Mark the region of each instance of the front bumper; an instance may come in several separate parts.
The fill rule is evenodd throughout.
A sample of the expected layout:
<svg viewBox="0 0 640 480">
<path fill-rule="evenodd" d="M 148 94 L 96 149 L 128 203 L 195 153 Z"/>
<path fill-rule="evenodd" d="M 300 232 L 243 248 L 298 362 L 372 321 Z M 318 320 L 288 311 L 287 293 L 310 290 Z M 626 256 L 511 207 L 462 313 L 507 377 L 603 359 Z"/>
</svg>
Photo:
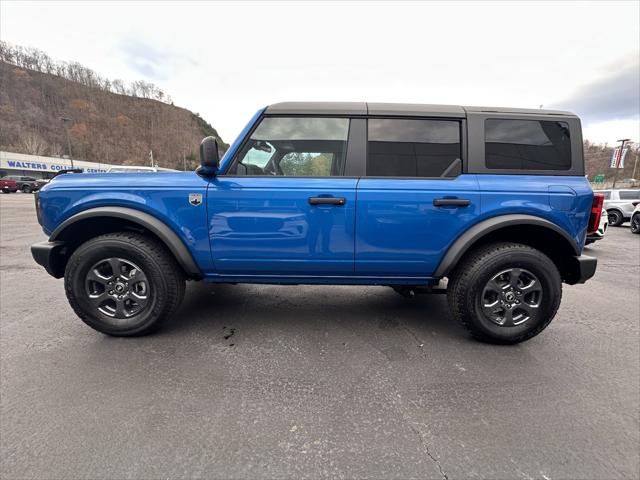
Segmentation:
<svg viewBox="0 0 640 480">
<path fill-rule="evenodd" d="M 34 259 L 39 265 L 43 266 L 50 275 L 56 278 L 62 278 L 64 275 L 64 271 L 66 263 L 67 249 L 66 243 L 58 241 L 51 242 L 46 242 L 34 243 L 31 247 L 31 252 Z"/>
<path fill-rule="evenodd" d="M 586 255 L 572 256 L 565 281 L 569 285 L 585 283 L 589 279 L 594 276 L 597 265 L 597 259 Z"/>
</svg>

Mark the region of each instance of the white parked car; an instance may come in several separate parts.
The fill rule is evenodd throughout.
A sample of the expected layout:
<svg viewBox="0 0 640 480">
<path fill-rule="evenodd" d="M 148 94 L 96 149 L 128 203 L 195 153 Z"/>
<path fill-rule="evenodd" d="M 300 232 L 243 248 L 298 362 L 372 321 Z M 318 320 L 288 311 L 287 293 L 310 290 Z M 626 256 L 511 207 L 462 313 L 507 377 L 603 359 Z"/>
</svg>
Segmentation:
<svg viewBox="0 0 640 480">
<path fill-rule="evenodd" d="M 593 192 L 604 193 L 604 207 L 607 211 L 609 226 L 618 226 L 626 221 L 630 220 L 634 208 L 633 201 L 640 201 L 640 189 L 611 189 L 607 190 L 596 190 Z"/>
<path fill-rule="evenodd" d="M 598 229 L 594 232 L 588 235 L 585 242 L 585 245 L 589 245 L 595 242 L 604 238 L 607 229 L 609 224 L 608 219 L 607 211 L 603 208 Z"/>
<path fill-rule="evenodd" d="M 631 219 L 631 232 L 636 234 L 640 234 L 640 202 L 634 202 L 635 204 L 635 208 L 632 214 Z"/>
</svg>

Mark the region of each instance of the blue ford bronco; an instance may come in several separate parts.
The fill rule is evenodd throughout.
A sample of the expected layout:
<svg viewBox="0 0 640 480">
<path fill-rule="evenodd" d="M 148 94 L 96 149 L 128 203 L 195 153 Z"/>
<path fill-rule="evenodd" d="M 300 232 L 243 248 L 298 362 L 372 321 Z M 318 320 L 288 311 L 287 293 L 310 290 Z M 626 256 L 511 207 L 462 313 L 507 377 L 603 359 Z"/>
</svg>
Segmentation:
<svg viewBox="0 0 640 480">
<path fill-rule="evenodd" d="M 257 112 L 221 160 L 215 138 L 207 137 L 200 145 L 201 166 L 194 172 L 158 173 L 62 174 L 41 189 L 36 199 L 37 217 L 49 241 L 32 245 L 33 258 L 53 276 L 64 279 L 66 295 L 74 311 L 89 326 L 108 335 L 136 336 L 154 331 L 179 308 L 187 280 L 228 283 L 389 285 L 403 295 L 446 291 L 451 313 L 476 339 L 496 343 L 516 343 L 532 338 L 546 328 L 559 308 L 563 284 L 583 283 L 595 274 L 596 259 L 581 254 L 588 231 L 597 229 L 603 204 L 585 178 L 580 120 L 573 113 L 554 111 L 409 104 L 288 102 L 272 105 Z"/>
</svg>

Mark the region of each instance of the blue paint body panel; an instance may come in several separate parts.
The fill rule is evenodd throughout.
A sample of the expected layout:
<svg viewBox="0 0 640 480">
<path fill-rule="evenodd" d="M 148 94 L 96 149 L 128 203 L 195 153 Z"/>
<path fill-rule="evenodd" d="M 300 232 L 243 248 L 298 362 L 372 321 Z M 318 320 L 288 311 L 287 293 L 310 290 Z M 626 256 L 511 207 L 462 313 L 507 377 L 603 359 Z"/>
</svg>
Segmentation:
<svg viewBox="0 0 640 480">
<path fill-rule="evenodd" d="M 471 227 L 484 220 L 503 215 L 525 214 L 547 219 L 567 232 L 579 250 L 583 249 L 593 196 L 590 185 L 583 176 L 462 174 L 454 178 L 405 178 L 343 177 L 319 178 L 225 175 L 245 138 L 264 114 L 264 109 L 257 112 L 220 162 L 219 175 L 208 180 L 192 172 L 158 173 L 69 174 L 59 176 L 41 189 L 39 196 L 44 230 L 47 234 L 76 213 L 96 207 L 115 206 L 136 209 L 156 217 L 174 231 L 190 252 L 205 280 L 214 282 L 358 284 L 429 284 L 435 282 L 434 273 L 452 244 Z M 309 197 L 342 197 L 344 205 L 310 205 Z M 434 206 L 435 199 L 462 199 L 470 201 L 468 207 Z M 202 194 L 202 205 L 190 205 L 189 194 Z"/>
<path fill-rule="evenodd" d="M 42 209 L 43 229 L 48 235 L 59 225 L 70 217 L 82 211 L 97 207 L 113 206 L 133 208 L 149 214 L 159 219 L 169 226 L 185 244 L 203 273 L 211 272 L 213 267 L 208 238 L 205 200 L 208 182 L 193 172 L 164 172 L 162 173 L 115 173 L 93 174 L 68 174 L 57 177 L 41 189 L 39 197 Z M 198 193 L 202 195 L 203 203 L 196 207 L 187 202 L 190 193 Z"/>
<path fill-rule="evenodd" d="M 208 201 L 209 227 L 211 246 L 216 272 L 220 274 L 293 275 L 304 273 L 315 275 L 349 275 L 353 274 L 354 248 L 354 228 L 356 204 L 356 179 L 342 178 L 234 177 L 221 176 L 214 179 L 209 188 Z M 326 205 L 309 205 L 309 197 L 340 197 L 346 199 L 343 206 Z"/>
<path fill-rule="evenodd" d="M 356 221 L 356 241 L 355 270 L 357 274 L 427 277 L 433 273 L 452 241 L 465 231 L 479 217 L 481 209 L 480 196 L 476 175 L 461 175 L 452 179 L 418 179 L 364 178 L 359 181 Z M 450 206 L 434 207 L 433 200 L 443 198 L 470 199 L 470 206 L 462 208 Z"/>
</svg>

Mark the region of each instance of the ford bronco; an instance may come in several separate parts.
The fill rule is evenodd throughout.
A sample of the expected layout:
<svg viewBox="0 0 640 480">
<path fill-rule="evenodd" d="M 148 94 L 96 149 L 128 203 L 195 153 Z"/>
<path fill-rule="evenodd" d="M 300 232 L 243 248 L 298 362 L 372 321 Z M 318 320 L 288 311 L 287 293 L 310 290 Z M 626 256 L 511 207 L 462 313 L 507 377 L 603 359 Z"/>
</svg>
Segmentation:
<svg viewBox="0 0 640 480">
<path fill-rule="evenodd" d="M 446 291 L 451 313 L 476 339 L 496 343 L 517 343 L 534 337 L 547 327 L 559 308 L 563 284 L 581 284 L 594 275 L 597 260 L 581 254 L 588 232 L 598 229 L 603 198 L 594 194 L 585 178 L 580 120 L 574 114 L 558 111 L 406 104 L 290 102 L 272 105 L 257 112 L 221 160 L 215 138 L 205 138 L 200 146 L 201 166 L 194 172 L 163 173 L 63 174 L 43 187 L 35 200 L 38 219 L 50 240 L 32 246 L 33 258 L 53 276 L 63 279 L 70 306 L 85 323 L 104 334 L 123 336 L 141 335 L 156 329 L 179 308 L 187 280 L 228 283 L 387 285 L 404 294 Z"/>
</svg>

